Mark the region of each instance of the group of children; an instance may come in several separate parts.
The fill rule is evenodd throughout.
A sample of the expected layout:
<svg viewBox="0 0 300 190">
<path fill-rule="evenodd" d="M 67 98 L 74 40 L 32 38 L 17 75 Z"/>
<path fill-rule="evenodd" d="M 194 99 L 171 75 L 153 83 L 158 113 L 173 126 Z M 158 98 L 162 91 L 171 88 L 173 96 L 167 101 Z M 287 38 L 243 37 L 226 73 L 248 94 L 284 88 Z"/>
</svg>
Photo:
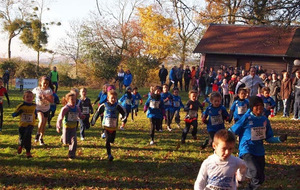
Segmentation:
<svg viewBox="0 0 300 190">
<path fill-rule="evenodd" d="M 247 89 L 241 88 L 238 92 L 238 98 L 232 105 L 229 113 L 221 103 L 223 98 L 219 92 L 211 92 L 209 99 L 209 104 L 203 113 L 203 105 L 198 99 L 198 92 L 194 90 L 189 91 L 189 99 L 184 106 L 178 93 L 178 88 L 173 89 L 172 94 L 169 92 L 168 85 L 161 86 L 151 86 L 148 98 L 144 106 L 144 111 L 149 119 L 151 128 L 150 133 L 150 145 L 154 145 L 154 137 L 155 131 L 163 131 L 162 124 L 165 118 L 168 131 L 172 131 L 171 124 L 174 117 L 178 127 L 180 128 L 180 109 L 184 108 L 186 115 L 184 119 L 185 123 L 185 127 L 182 132 L 181 139 L 181 143 L 184 144 L 191 126 L 193 126 L 192 135 L 194 139 L 197 139 L 198 116 L 199 108 L 202 112 L 201 121 L 206 124 L 209 135 L 208 139 L 200 146 L 204 148 L 208 145 L 212 145 L 215 151 L 214 155 L 205 160 L 202 165 L 195 183 L 195 189 L 236 189 L 237 181 L 241 181 L 247 170 L 247 177 L 251 178 L 249 189 L 255 189 L 263 183 L 264 179 L 265 152 L 264 151 L 263 140 L 272 143 L 284 142 L 287 138 L 287 134 L 279 137 L 274 137 L 273 133 L 268 117 L 269 112 L 273 105 L 272 99 L 268 95 L 269 91 L 267 87 L 263 89 L 261 97 L 256 96 L 247 98 Z M 104 89 L 98 97 L 94 104 L 99 100 L 101 102 L 94 114 L 91 100 L 86 96 L 87 91 L 84 87 L 80 91 L 80 99 L 77 98 L 79 94 L 78 89 L 72 89 L 62 100 L 63 106 L 59 114 L 56 125 L 57 132 L 62 132 L 61 141 L 65 144 L 69 144 L 68 158 L 75 159 L 77 144 L 76 129 L 80 123 L 80 129 L 81 141 L 85 138 L 84 131 L 90 127 L 90 124 L 94 126 L 97 120 L 100 116 L 104 134 L 106 139 L 106 146 L 108 158 L 111 162 L 114 158 L 111 152 L 111 143 L 115 141 L 117 127 L 120 113 L 122 123 L 120 129 L 124 129 L 129 113 L 132 113 L 132 120 L 138 111 L 139 104 L 142 104 L 142 98 L 135 87 L 133 90 L 128 86 L 124 95 L 118 100 L 116 91 L 113 86 L 105 85 Z M 22 152 L 23 146 L 26 150 L 26 156 L 31 158 L 31 136 L 37 111 L 39 122 L 38 132 L 35 139 L 43 145 L 43 138 L 46 122 L 49 116 L 50 104 L 54 102 L 53 93 L 50 87 L 50 80 L 46 77 L 42 77 L 39 86 L 32 91 L 25 91 L 23 98 L 24 102 L 18 106 L 12 117 L 20 116 L 19 131 L 20 141 L 18 149 L 19 154 Z M 231 156 L 235 143 L 234 133 L 239 136 L 239 153 L 241 159 Z M 233 118 L 235 123 L 229 130 L 225 130 L 224 121 L 230 122 Z M 36 103 L 33 103 L 34 94 L 36 94 Z M 89 118 L 91 113 L 93 115 L 91 123 Z"/>
</svg>

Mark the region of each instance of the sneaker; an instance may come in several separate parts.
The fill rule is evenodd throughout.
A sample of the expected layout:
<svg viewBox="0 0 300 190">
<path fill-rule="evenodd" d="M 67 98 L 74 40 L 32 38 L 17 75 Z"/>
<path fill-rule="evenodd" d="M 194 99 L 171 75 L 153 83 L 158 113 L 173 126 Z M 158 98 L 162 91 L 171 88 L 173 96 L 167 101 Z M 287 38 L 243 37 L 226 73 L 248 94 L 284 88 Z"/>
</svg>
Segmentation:
<svg viewBox="0 0 300 190">
<path fill-rule="evenodd" d="M 181 141 L 182 144 L 185 144 L 185 140 L 183 138 Z"/>
<path fill-rule="evenodd" d="M 152 141 L 154 140 L 150 141 L 150 145 L 154 145 L 154 141 Z"/>
<path fill-rule="evenodd" d="M 293 118 L 290 119 L 292 120 L 298 120 L 298 119 L 293 117 Z"/>
<path fill-rule="evenodd" d="M 108 155 L 108 159 L 109 161 L 113 161 L 114 157 L 112 155 Z"/>
<path fill-rule="evenodd" d="M 179 125 L 178 123 L 177 126 L 180 130 L 181 126 L 180 123 Z"/>
<path fill-rule="evenodd" d="M 84 141 L 85 140 L 84 137 L 81 137 L 81 141 Z"/>
<path fill-rule="evenodd" d="M 167 130 L 169 131 L 173 131 L 172 130 L 170 126 L 167 126 Z"/>
<path fill-rule="evenodd" d="M 43 140 L 44 139 L 40 139 L 40 141 L 39 141 L 41 146 L 44 146 L 45 144 Z"/>
<path fill-rule="evenodd" d="M 17 150 L 17 153 L 20 154 L 22 153 L 22 146 L 19 146 Z"/>
<path fill-rule="evenodd" d="M 26 152 L 26 157 L 28 158 L 32 158 L 32 156 L 30 152 Z"/>
<path fill-rule="evenodd" d="M 106 138 L 106 134 L 104 133 L 102 133 L 101 137 L 103 138 L 101 139 L 105 139 Z"/>
<path fill-rule="evenodd" d="M 205 149 L 207 147 L 209 140 L 207 138 L 204 143 L 201 145 L 201 149 Z"/>
<path fill-rule="evenodd" d="M 36 134 L 35 139 L 35 140 L 33 141 L 38 142 L 38 140 L 40 136 L 40 134 Z"/>
<path fill-rule="evenodd" d="M 120 126 L 120 130 L 124 130 L 124 127 L 122 126 Z"/>
<path fill-rule="evenodd" d="M 159 129 L 159 132 L 163 132 L 163 130 L 161 129 Z"/>
</svg>

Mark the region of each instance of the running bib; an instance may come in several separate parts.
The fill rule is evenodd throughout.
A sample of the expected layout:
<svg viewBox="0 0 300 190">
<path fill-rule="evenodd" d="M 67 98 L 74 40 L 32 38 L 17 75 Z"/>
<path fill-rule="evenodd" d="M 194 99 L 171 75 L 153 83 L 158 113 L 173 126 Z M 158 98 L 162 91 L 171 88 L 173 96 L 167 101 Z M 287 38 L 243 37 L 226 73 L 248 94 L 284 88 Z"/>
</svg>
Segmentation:
<svg viewBox="0 0 300 190">
<path fill-rule="evenodd" d="M 180 102 L 178 101 L 174 101 L 174 107 L 180 107 Z"/>
<path fill-rule="evenodd" d="M 189 110 L 189 114 L 190 118 L 197 118 L 198 115 L 196 110 Z"/>
<path fill-rule="evenodd" d="M 89 114 L 89 107 L 83 107 L 82 109 L 82 113 L 85 114 Z"/>
<path fill-rule="evenodd" d="M 243 105 L 245 106 L 238 106 L 238 114 L 242 114 L 246 113 L 247 109 L 247 105 Z"/>
<path fill-rule="evenodd" d="M 131 105 L 131 99 L 126 99 L 125 104 L 130 105 Z"/>
<path fill-rule="evenodd" d="M 105 118 L 104 125 L 105 126 L 114 128 L 117 127 L 117 118 Z"/>
<path fill-rule="evenodd" d="M 169 106 L 171 106 L 171 102 L 169 101 L 168 101 L 164 103 L 164 105 Z"/>
<path fill-rule="evenodd" d="M 74 121 L 72 122 L 77 121 L 78 121 L 78 113 L 74 112 L 69 112 L 68 115 L 68 121 Z"/>
<path fill-rule="evenodd" d="M 135 105 L 139 105 L 139 100 L 135 100 Z"/>
<path fill-rule="evenodd" d="M 31 114 L 25 114 L 23 113 L 21 117 L 21 122 L 29 123 L 33 122 L 33 115 Z"/>
<path fill-rule="evenodd" d="M 270 105 L 270 103 L 264 103 L 264 108 L 267 109 Z"/>
<path fill-rule="evenodd" d="M 227 187 L 221 187 L 213 185 L 209 185 L 207 188 L 212 190 L 228 190 L 233 189 L 231 187 L 225 188 Z M 205 188 L 205 189 L 206 189 L 206 188 Z"/>
<path fill-rule="evenodd" d="M 3 103 L 3 96 L 0 96 L 0 103 Z"/>
<path fill-rule="evenodd" d="M 252 127 L 251 130 L 251 140 L 254 141 L 258 140 L 262 140 L 266 139 L 266 127 Z"/>
<path fill-rule="evenodd" d="M 153 109 L 158 109 L 159 107 L 160 101 L 156 101 L 150 100 L 149 107 Z"/>
<path fill-rule="evenodd" d="M 223 120 L 222 115 L 218 115 L 216 116 L 211 116 L 211 125 L 216 125 L 223 124 Z"/>
</svg>

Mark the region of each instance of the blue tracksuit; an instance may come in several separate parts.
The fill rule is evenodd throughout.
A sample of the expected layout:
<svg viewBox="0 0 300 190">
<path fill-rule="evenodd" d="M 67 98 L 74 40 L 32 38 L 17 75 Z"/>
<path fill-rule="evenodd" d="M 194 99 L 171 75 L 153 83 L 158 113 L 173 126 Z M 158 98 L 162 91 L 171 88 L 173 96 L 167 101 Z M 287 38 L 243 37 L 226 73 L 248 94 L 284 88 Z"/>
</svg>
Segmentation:
<svg viewBox="0 0 300 190">
<path fill-rule="evenodd" d="M 270 115 L 271 111 L 266 109 L 270 106 L 273 108 L 276 106 L 276 103 L 272 97 L 266 97 L 262 96 L 264 105 L 265 110 L 264 108 L 264 115 L 267 117 Z"/>
<path fill-rule="evenodd" d="M 225 118 L 226 120 L 229 116 L 229 115 L 226 109 L 223 105 L 221 105 L 218 107 L 214 107 L 211 105 L 207 107 L 203 114 L 205 119 L 208 117 L 209 117 L 207 125 L 207 131 L 210 132 L 216 132 L 221 129 L 225 129 L 224 120 Z"/>
<path fill-rule="evenodd" d="M 239 99 L 235 101 L 234 101 L 230 109 L 233 113 L 233 117 L 235 121 L 238 121 L 247 111 L 249 107 L 249 101 L 246 99 L 243 100 Z"/>
</svg>

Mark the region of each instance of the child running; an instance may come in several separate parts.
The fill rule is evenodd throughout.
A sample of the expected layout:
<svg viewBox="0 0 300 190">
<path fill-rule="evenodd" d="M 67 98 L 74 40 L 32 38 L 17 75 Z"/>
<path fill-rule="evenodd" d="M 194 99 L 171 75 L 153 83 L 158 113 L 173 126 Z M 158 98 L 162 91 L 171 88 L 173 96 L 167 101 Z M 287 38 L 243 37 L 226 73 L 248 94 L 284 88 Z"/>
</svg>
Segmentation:
<svg viewBox="0 0 300 190">
<path fill-rule="evenodd" d="M 84 119 L 80 119 L 79 121 L 80 125 L 80 135 L 82 142 L 85 138 L 85 130 L 90 128 L 90 121 L 89 123 L 90 114 L 93 114 L 93 108 L 91 102 L 91 100 L 86 96 L 87 94 L 87 89 L 85 88 L 81 88 L 80 91 L 80 101 L 79 106 L 82 113 L 85 117 Z"/>
<path fill-rule="evenodd" d="M 4 79 L 0 78 L 0 132 L 2 131 L 3 121 L 3 96 L 4 94 L 6 98 L 9 106 L 10 106 L 10 103 L 8 93 L 6 89 L 3 85 L 3 80 Z"/>
<path fill-rule="evenodd" d="M 153 145 L 154 143 L 154 138 L 155 130 L 160 131 L 162 128 L 162 123 L 164 112 L 164 104 L 160 94 L 161 94 L 162 90 L 163 89 L 159 86 L 158 85 L 155 89 L 155 91 L 150 97 L 145 104 L 144 108 L 144 112 L 148 111 L 147 112 L 147 118 L 149 118 L 151 126 L 150 132 L 151 142 L 150 140 L 150 145 Z"/>
<path fill-rule="evenodd" d="M 138 88 L 136 87 L 134 87 L 133 90 L 132 96 L 133 102 L 132 106 L 131 111 L 132 120 L 134 120 L 134 115 L 137 116 L 138 108 L 139 104 L 142 104 L 143 101 L 141 96 L 138 92 Z"/>
<path fill-rule="evenodd" d="M 125 124 L 127 123 L 127 119 L 129 115 L 130 112 L 131 114 L 131 109 L 133 101 L 133 97 L 131 93 L 132 88 L 129 86 L 127 86 L 126 89 L 125 93 L 119 100 L 119 102 L 126 111 L 126 115 L 125 120 L 122 121 L 122 125 L 120 127 L 121 130 L 124 130 Z"/>
<path fill-rule="evenodd" d="M 271 127 L 270 122 L 267 117 L 263 116 L 264 105 L 263 101 L 259 96 L 253 96 L 249 98 L 250 111 L 245 114 L 239 121 L 232 126 L 229 130 L 239 136 L 239 157 L 245 161 L 248 168 L 247 174 L 246 176 L 250 178 L 250 182 L 248 188 L 250 190 L 254 190 L 258 189 L 260 185 L 264 182 L 265 178 L 264 170 L 265 166 L 265 151 L 263 143 L 263 139 L 270 143 L 279 143 L 283 142 L 287 140 L 287 135 L 282 135 L 279 137 L 273 137 L 273 131 Z"/>
<path fill-rule="evenodd" d="M 37 133 L 35 138 L 35 142 L 39 141 L 40 145 L 45 145 L 43 138 L 45 133 L 46 125 L 46 124 L 48 120 L 50 109 L 50 104 L 54 102 L 53 95 L 53 87 L 50 78 L 46 77 L 47 76 L 43 76 L 40 78 L 40 82 L 38 87 L 34 88 L 32 92 L 36 95 L 36 108 L 38 119 L 39 120 Z"/>
<path fill-rule="evenodd" d="M 118 104 L 117 99 L 117 92 L 114 90 L 110 90 L 107 94 L 107 102 L 104 103 L 99 106 L 92 118 L 91 125 L 94 126 L 99 116 L 103 113 L 104 113 L 104 117 L 102 122 L 102 126 L 105 128 L 106 140 L 106 146 L 108 158 L 109 161 L 113 161 L 114 158 L 111 153 L 111 143 L 115 143 L 114 142 L 116 135 L 116 131 L 118 126 L 118 122 L 119 112 L 122 116 L 122 120 L 123 122 L 126 118 L 126 113 L 122 106 Z"/>
<path fill-rule="evenodd" d="M 224 129 L 221 129 L 215 134 L 212 146 L 213 146 L 214 150 L 214 154 L 205 159 L 202 164 L 196 180 L 194 186 L 194 190 L 210 190 L 217 189 L 236 190 L 238 185 L 238 181 L 242 181 L 247 168 L 245 163 L 242 159 L 232 156 L 231 154 L 234 149 L 235 145 L 235 137 L 233 133 Z"/>
<path fill-rule="evenodd" d="M 173 110 L 171 118 L 172 118 L 171 121 L 175 115 L 175 123 L 176 123 L 178 128 L 181 128 L 180 123 L 180 109 L 184 107 L 183 102 L 182 104 L 181 97 L 179 95 L 179 90 L 176 86 L 173 90 Z"/>
<path fill-rule="evenodd" d="M 167 130 L 170 131 L 172 131 L 172 129 L 170 125 L 171 125 L 172 118 L 173 106 L 173 97 L 171 93 L 169 93 L 169 87 L 166 83 L 165 85 L 164 83 L 162 91 L 161 96 L 164 102 L 165 112 L 166 112 L 165 114 L 165 118 L 167 126 Z"/>
<path fill-rule="evenodd" d="M 201 103 L 197 100 L 197 96 L 198 94 L 197 90 L 191 90 L 189 93 L 189 99 L 185 107 L 184 106 L 184 111 L 188 112 L 185 118 L 185 124 L 186 126 L 182 132 L 181 143 L 184 144 L 185 142 L 186 137 L 190 129 L 191 125 L 193 126 L 192 135 L 195 141 L 197 139 L 197 135 L 196 137 L 197 132 L 198 122 L 197 123 L 199 107 L 203 112 L 203 107 Z"/>
<path fill-rule="evenodd" d="M 271 109 L 274 109 L 276 105 L 276 103 L 272 97 L 270 97 L 270 88 L 268 87 L 263 87 L 261 90 L 262 97 L 264 105 L 264 115 L 268 118 L 271 113 Z"/>
<path fill-rule="evenodd" d="M 51 123 L 52 118 L 55 116 L 56 108 L 57 108 L 57 104 L 61 103 L 60 102 L 59 98 L 55 92 L 53 92 L 53 94 L 54 102 L 50 104 L 50 108 L 48 120 L 48 128 L 52 128 Z"/>
<path fill-rule="evenodd" d="M 244 88 L 240 88 L 238 91 L 238 99 L 234 101 L 230 109 L 230 115 L 229 122 L 233 121 L 232 120 L 233 118 L 236 123 L 245 113 L 246 113 L 249 108 L 249 103 L 248 99 L 245 99 L 247 94 L 247 90 Z"/>
<path fill-rule="evenodd" d="M 225 129 L 224 120 L 229 120 L 229 115 L 226 109 L 222 104 L 221 106 L 222 98 L 222 97 L 220 93 L 215 91 L 211 93 L 210 98 L 211 105 L 208 106 L 204 112 L 202 119 L 203 123 L 207 124 L 207 130 L 209 134 L 209 140 L 206 139 L 204 143 L 203 143 L 201 147 L 202 149 L 206 148 L 207 145 L 211 146 L 214 138 L 214 134 L 219 130 L 221 129 Z"/>
<path fill-rule="evenodd" d="M 27 159 L 32 157 L 31 152 L 31 137 L 33 128 L 35 124 L 35 117 L 36 119 L 35 113 L 36 105 L 33 101 L 34 97 L 33 93 L 30 91 L 25 91 L 23 97 L 24 102 L 18 105 L 16 110 L 12 113 L 12 117 L 15 117 L 20 116 L 19 127 L 19 146 L 17 150 L 18 155 L 22 153 L 23 146 L 26 150 L 26 155 Z"/>
<path fill-rule="evenodd" d="M 69 159 L 73 159 L 76 157 L 77 141 L 76 129 L 78 121 L 79 118 L 84 120 L 85 116 L 81 112 L 79 107 L 76 104 L 76 96 L 75 94 L 70 92 L 63 97 L 62 102 L 63 106 L 61 110 L 57 120 L 56 127 L 57 132 L 60 133 L 62 127 L 62 139 L 63 144 L 69 144 L 69 148 L 68 157 Z"/>
</svg>

